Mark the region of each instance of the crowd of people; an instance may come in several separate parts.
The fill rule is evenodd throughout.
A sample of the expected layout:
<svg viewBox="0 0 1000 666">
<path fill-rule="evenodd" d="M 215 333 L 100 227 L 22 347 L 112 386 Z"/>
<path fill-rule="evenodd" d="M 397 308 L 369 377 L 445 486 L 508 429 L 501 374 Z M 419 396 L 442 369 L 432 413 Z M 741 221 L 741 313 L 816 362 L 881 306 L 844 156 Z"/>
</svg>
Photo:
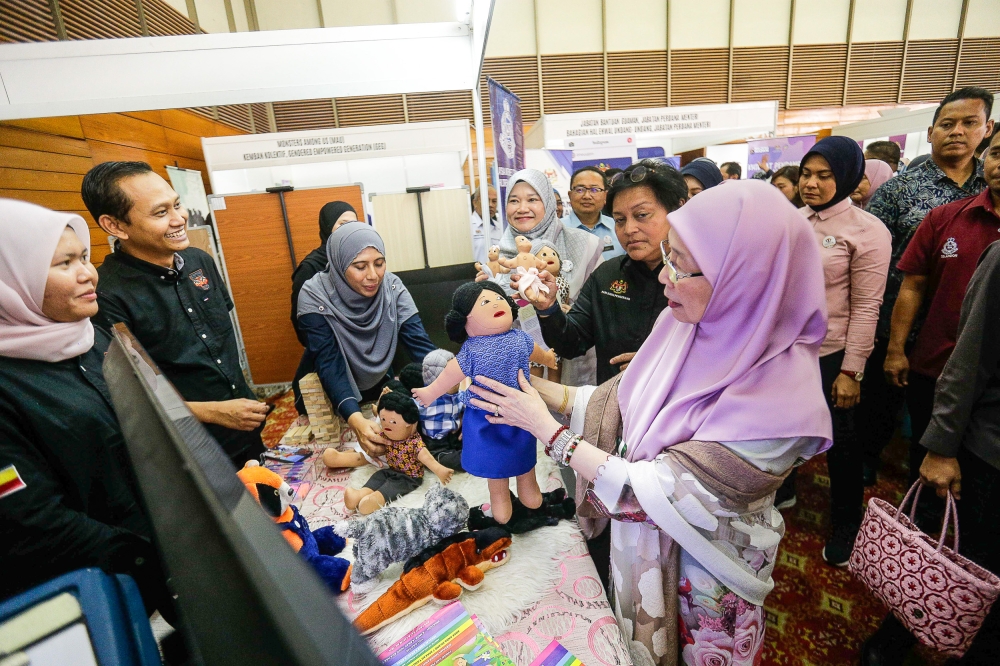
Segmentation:
<svg viewBox="0 0 1000 666">
<path fill-rule="evenodd" d="M 761 179 L 744 179 L 740 165 L 697 158 L 678 168 L 647 158 L 611 175 L 589 166 L 572 173 L 566 209 L 544 173 L 527 168 L 511 177 L 501 221 L 495 189 L 473 195 L 474 256 L 517 257 L 519 235 L 562 260 L 558 276 L 542 269 L 533 301 L 542 341 L 571 369 L 559 382 L 521 373 L 518 387 L 478 379 L 465 408 L 483 410 L 486 422 L 524 429 L 544 444 L 546 453 L 576 474 L 581 527 L 636 664 L 703 664 L 710 649 L 726 663 L 761 663 L 766 598 L 785 525 L 780 512 L 796 505 L 795 469 L 825 452 L 830 480 L 830 531 L 821 555 L 831 566 L 846 567 L 862 519 L 864 487 L 874 483 L 883 451 L 904 412 L 910 433 L 909 475 L 959 499 L 963 553 L 992 572 L 1000 569 L 991 538 L 992 501 L 1000 486 L 1000 214 L 1000 132 L 993 132 L 991 93 L 966 87 L 942 99 L 928 131 L 930 158 L 902 169 L 898 145 L 878 141 L 865 151 L 851 138 L 820 139 L 796 166 L 785 166 Z M 0 600 L 76 567 L 94 566 L 135 576 L 149 609 L 172 616 L 170 599 L 100 366 L 115 324 L 127 326 L 238 468 L 263 453 L 261 434 L 269 406 L 255 398 L 240 369 L 229 294 L 210 255 L 188 245 L 186 212 L 169 183 L 142 162 L 106 162 L 83 177 L 82 200 L 115 249 L 96 270 L 90 260 L 90 232 L 80 216 L 0 198 L 0 470 L 13 469 L 20 484 L 0 486 Z M 390 270 L 382 238 L 345 202 L 330 202 L 319 213 L 320 244 L 293 274 L 291 320 L 305 350 L 293 384 L 312 371 L 368 456 L 385 454 L 385 433 L 361 409 L 395 379 L 392 364 L 399 347 L 417 364 L 437 350 L 406 287 Z M 863 664 L 901 664 L 916 639 L 890 614 L 862 649 Z M 986 664 L 1000 651 L 1000 628 L 992 612 L 963 663 Z M 941 505 L 926 493 L 917 519 L 928 532 Z M 515 295 L 523 275 L 477 274 Z M 453 437 L 451 458 L 459 469 L 461 439 Z M 460 411 L 430 415 L 458 424 Z"/>
</svg>

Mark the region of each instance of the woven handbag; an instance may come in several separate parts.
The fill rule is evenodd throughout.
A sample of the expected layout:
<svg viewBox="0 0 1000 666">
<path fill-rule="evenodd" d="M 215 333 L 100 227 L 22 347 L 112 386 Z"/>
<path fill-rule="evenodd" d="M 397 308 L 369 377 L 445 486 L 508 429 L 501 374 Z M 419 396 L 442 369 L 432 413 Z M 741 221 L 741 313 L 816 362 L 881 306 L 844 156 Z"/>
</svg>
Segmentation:
<svg viewBox="0 0 1000 666">
<path fill-rule="evenodd" d="M 849 561 L 849 569 L 880 599 L 920 642 L 952 657 L 961 657 L 970 646 L 1000 591 L 1000 578 L 958 554 L 959 535 L 957 511 L 954 500 L 949 491 L 940 539 L 936 542 L 916 527 L 915 514 L 922 483 L 919 479 L 910 489 L 898 508 L 879 498 L 870 500 Z M 954 533 L 953 548 L 943 546 L 950 518 Z M 913 497 L 909 516 L 904 514 L 904 508 Z"/>
</svg>

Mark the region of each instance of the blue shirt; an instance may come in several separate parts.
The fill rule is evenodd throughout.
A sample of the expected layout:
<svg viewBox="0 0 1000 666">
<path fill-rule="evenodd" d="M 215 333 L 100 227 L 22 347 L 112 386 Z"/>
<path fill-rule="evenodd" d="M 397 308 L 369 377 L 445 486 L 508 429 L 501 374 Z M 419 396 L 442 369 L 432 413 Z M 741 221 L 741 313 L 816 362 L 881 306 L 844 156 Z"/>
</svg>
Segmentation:
<svg viewBox="0 0 1000 666">
<path fill-rule="evenodd" d="M 890 231 L 892 239 L 892 254 L 885 292 L 880 310 L 876 336 L 887 340 L 890 334 L 892 313 L 904 275 L 896 266 L 905 251 L 916 228 L 932 209 L 982 192 L 987 186 L 983 173 L 983 163 L 976 159 L 974 172 L 964 184 L 960 186 L 947 176 L 931 158 L 918 166 L 890 179 L 877 189 L 865 210 L 880 219 Z M 909 340 L 914 341 L 921 328 L 926 308 L 926 303 L 913 325 Z"/>
<path fill-rule="evenodd" d="M 602 256 L 605 261 L 617 256 L 625 255 L 625 251 L 620 244 L 615 231 L 615 221 L 602 213 L 597 224 L 592 230 L 581 222 L 571 207 L 569 214 L 564 220 L 564 224 L 570 227 L 584 230 L 596 236 L 601 240 L 603 249 Z"/>
<path fill-rule="evenodd" d="M 518 369 L 522 370 L 526 378 L 530 376 L 529 358 L 534 348 L 534 339 L 521 329 L 512 329 L 504 333 L 469 337 L 464 343 L 455 358 L 466 377 L 473 378 L 475 385 L 485 388 L 474 379 L 478 374 L 500 382 L 512 388 L 519 388 Z M 463 391 L 458 394 L 467 406 L 472 407 L 471 400 L 480 397 L 471 391 Z"/>
</svg>

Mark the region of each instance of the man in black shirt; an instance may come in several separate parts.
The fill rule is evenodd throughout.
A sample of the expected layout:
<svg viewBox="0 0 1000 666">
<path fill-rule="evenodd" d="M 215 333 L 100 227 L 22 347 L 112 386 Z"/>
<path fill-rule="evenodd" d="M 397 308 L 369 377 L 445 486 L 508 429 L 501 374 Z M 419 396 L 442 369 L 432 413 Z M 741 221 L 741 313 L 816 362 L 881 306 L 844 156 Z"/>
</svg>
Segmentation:
<svg viewBox="0 0 1000 666">
<path fill-rule="evenodd" d="M 234 330 L 228 313 L 234 306 L 211 256 L 196 248 L 190 248 L 186 232 L 187 213 L 171 186 L 143 162 L 106 162 L 91 169 L 84 178 L 81 197 L 102 229 L 116 238 L 114 251 L 98 270 L 100 278 L 98 290 L 99 313 L 92 321 L 106 330 L 123 321 L 184 398 L 195 417 L 203 423 L 238 467 L 263 452 L 261 433 L 269 406 L 255 399 L 241 370 Z"/>
<path fill-rule="evenodd" d="M 575 358 L 584 354 L 592 346 L 596 347 L 598 384 L 604 383 L 626 367 L 650 332 L 658 316 L 667 305 L 663 287 L 658 281 L 662 260 L 660 242 L 666 240 L 669 227 L 666 214 L 679 208 L 686 201 L 687 187 L 681 175 L 670 166 L 645 160 L 613 179 L 608 194 L 608 201 L 615 219 L 615 233 L 627 254 L 604 262 L 588 277 L 571 309 L 564 313 L 556 302 L 555 282 L 545 272 L 542 279 L 551 287 L 548 296 L 537 305 L 543 339 L 563 358 Z"/>
</svg>

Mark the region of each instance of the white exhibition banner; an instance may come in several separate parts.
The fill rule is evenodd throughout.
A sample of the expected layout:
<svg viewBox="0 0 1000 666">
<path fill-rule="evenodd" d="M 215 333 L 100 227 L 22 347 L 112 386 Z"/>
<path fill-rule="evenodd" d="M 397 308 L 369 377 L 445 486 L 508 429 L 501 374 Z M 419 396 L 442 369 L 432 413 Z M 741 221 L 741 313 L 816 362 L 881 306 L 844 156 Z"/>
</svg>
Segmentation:
<svg viewBox="0 0 1000 666">
<path fill-rule="evenodd" d="M 770 136 L 776 131 L 778 103 L 774 101 L 671 107 L 544 115 L 525 137 L 526 148 L 543 148 L 551 150 L 571 150 L 581 148 L 596 148 L 600 139 L 612 139 L 618 137 L 634 137 L 637 147 L 657 146 L 673 140 L 689 136 L 708 135 Z"/>
<path fill-rule="evenodd" d="M 463 161 L 469 149 L 469 124 L 467 120 L 458 120 L 346 128 L 342 128 L 201 138 L 208 172 L 336 161 L 442 153 L 459 152 Z"/>
</svg>

